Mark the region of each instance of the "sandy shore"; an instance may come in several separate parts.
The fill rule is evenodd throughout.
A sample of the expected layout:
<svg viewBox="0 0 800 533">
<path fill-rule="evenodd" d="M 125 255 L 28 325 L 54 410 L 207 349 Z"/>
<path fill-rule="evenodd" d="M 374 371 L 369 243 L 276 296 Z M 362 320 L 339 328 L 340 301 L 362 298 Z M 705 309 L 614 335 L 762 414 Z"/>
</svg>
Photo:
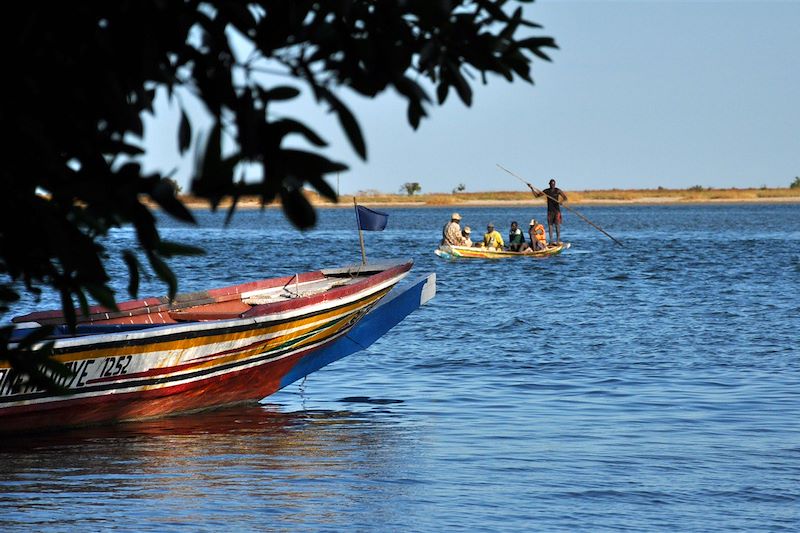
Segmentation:
<svg viewBox="0 0 800 533">
<path fill-rule="evenodd" d="M 587 205 L 661 205 L 684 204 L 722 204 L 745 203 L 770 204 L 789 204 L 800 203 L 800 190 L 796 196 L 784 196 L 716 198 L 645 196 L 628 199 L 610 199 L 582 198 L 571 199 L 567 204 L 572 206 Z M 481 207 L 524 206 L 544 206 L 544 200 L 540 199 L 523 200 L 471 199 L 454 198 L 450 201 L 443 202 L 438 196 L 434 201 L 426 201 L 425 197 L 398 201 L 393 201 L 382 198 L 358 197 L 358 203 L 367 206 L 401 208 Z M 327 201 L 321 201 L 316 198 L 310 198 L 312 205 L 319 208 L 352 208 L 352 196 L 346 196 L 337 204 Z M 193 209 L 208 208 L 210 204 L 205 200 L 182 195 L 181 199 L 186 206 Z M 237 205 L 237 209 L 257 209 L 262 207 L 258 198 L 242 198 Z M 227 209 L 231 204 L 227 199 L 220 204 L 219 209 Z M 279 208 L 281 204 L 274 202 L 264 207 L 269 208 Z M 154 207 L 150 201 L 145 202 Z"/>
</svg>

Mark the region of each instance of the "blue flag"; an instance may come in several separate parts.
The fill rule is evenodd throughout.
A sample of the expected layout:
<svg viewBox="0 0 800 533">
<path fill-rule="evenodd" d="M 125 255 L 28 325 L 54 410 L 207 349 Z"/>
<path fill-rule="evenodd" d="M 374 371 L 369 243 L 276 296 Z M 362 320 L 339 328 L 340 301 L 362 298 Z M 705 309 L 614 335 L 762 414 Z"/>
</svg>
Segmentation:
<svg viewBox="0 0 800 533">
<path fill-rule="evenodd" d="M 383 231 L 387 224 L 388 214 L 372 210 L 357 204 L 356 211 L 358 225 L 361 230 L 370 231 Z"/>
</svg>

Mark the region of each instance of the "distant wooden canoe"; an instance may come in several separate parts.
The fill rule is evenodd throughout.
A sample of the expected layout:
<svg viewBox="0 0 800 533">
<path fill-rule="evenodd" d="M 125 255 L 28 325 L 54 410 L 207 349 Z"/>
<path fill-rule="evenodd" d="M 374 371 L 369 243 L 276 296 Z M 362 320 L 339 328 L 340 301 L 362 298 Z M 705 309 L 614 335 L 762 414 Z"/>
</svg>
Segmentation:
<svg viewBox="0 0 800 533">
<path fill-rule="evenodd" d="M 550 245 L 544 250 L 532 252 L 493 251 L 480 247 L 448 246 L 437 249 L 434 253 L 440 257 L 447 259 L 459 259 L 463 258 L 474 259 L 503 259 L 513 257 L 520 257 L 537 258 L 546 257 L 558 254 L 570 247 L 570 243 L 562 243 L 560 244 Z"/>
</svg>

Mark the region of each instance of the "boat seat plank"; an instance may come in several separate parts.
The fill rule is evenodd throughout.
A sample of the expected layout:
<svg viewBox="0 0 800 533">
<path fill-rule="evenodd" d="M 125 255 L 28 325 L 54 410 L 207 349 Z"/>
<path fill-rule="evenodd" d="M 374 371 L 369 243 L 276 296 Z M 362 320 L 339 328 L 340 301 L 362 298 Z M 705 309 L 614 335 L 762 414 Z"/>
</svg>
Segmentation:
<svg viewBox="0 0 800 533">
<path fill-rule="evenodd" d="M 251 306 L 239 300 L 226 301 L 196 306 L 179 310 L 170 311 L 169 316 L 173 319 L 179 321 L 196 321 L 221 320 L 237 318 L 241 317 L 243 313 L 249 310 Z"/>
</svg>

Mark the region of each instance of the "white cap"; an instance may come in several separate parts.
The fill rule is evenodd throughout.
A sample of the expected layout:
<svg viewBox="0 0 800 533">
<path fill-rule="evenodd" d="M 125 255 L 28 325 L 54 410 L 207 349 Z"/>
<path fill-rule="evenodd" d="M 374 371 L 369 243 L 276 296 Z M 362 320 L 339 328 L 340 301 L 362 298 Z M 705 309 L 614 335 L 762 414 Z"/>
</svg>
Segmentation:
<svg viewBox="0 0 800 533">
<path fill-rule="evenodd" d="M 461 220 L 461 216 L 457 213 L 453 213 L 451 216 L 451 220 Z"/>
<path fill-rule="evenodd" d="M 469 226 L 466 226 L 463 231 L 465 233 L 470 234 L 471 232 L 471 230 Z"/>
<path fill-rule="evenodd" d="M 533 226 L 537 224 L 537 223 L 536 219 L 531 219 L 530 224 L 528 225 Z"/>
</svg>

